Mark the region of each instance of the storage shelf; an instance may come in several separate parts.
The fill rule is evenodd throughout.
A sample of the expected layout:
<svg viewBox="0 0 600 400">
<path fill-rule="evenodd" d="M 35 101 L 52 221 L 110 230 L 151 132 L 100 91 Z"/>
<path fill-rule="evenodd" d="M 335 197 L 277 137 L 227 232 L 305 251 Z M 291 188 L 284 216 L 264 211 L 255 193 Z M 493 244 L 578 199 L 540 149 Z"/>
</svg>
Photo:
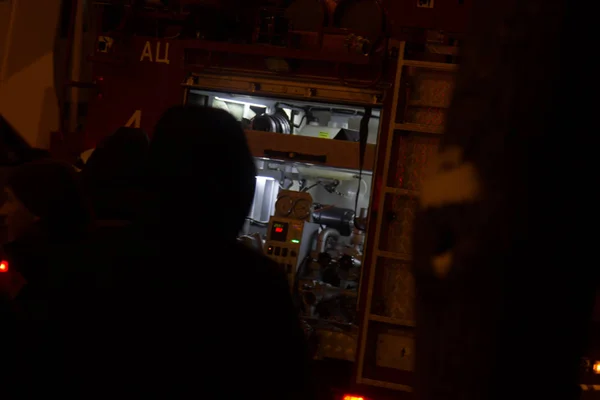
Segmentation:
<svg viewBox="0 0 600 400">
<path fill-rule="evenodd" d="M 249 130 L 245 130 L 249 147 L 254 157 L 265 157 L 285 161 L 328 166 L 342 169 L 359 171 L 361 167 L 359 160 L 359 143 L 319 138 L 297 135 L 287 135 L 278 133 Z M 372 171 L 375 163 L 376 153 L 376 145 L 367 143 L 362 170 L 368 172 Z M 277 157 L 268 154 L 272 152 L 279 153 Z M 310 155 L 313 160 L 305 158 Z"/>
<path fill-rule="evenodd" d="M 395 123 L 395 130 L 409 131 L 414 132 L 434 134 L 444 134 L 445 126 L 428 125 L 411 123 Z"/>
<path fill-rule="evenodd" d="M 413 390 L 412 386 L 398 384 L 371 379 L 365 378 L 360 378 L 358 383 L 369 385 L 376 387 L 384 388 L 389 389 L 407 392 L 412 392 Z"/>
<path fill-rule="evenodd" d="M 458 70 L 458 64 L 443 63 L 435 62 L 422 61 L 412 60 L 404 60 L 402 65 L 409 67 L 413 67 L 432 70 L 445 71 L 453 72 Z"/>
<path fill-rule="evenodd" d="M 369 320 L 372 321 L 378 322 L 399 326 L 414 327 L 416 326 L 415 321 L 397 319 L 374 314 L 370 314 L 369 316 Z"/>
</svg>

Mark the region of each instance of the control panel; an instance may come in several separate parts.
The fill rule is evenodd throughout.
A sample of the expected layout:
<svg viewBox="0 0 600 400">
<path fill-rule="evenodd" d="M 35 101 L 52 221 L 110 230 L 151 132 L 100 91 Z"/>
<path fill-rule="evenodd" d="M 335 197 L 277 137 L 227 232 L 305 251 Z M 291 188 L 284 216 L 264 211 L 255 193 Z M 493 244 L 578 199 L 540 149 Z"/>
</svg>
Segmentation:
<svg viewBox="0 0 600 400">
<path fill-rule="evenodd" d="M 310 221 L 313 202 L 312 196 L 306 192 L 302 192 L 286 190 L 283 190 L 279 192 L 275 207 L 275 217 L 294 219 L 302 221 Z"/>
<path fill-rule="evenodd" d="M 318 234 L 319 225 L 295 219 L 275 217 L 271 217 L 270 219 L 265 249 L 265 254 L 279 264 L 285 270 L 291 288 L 293 288 L 297 271 L 304 259 L 309 255 Z"/>
</svg>

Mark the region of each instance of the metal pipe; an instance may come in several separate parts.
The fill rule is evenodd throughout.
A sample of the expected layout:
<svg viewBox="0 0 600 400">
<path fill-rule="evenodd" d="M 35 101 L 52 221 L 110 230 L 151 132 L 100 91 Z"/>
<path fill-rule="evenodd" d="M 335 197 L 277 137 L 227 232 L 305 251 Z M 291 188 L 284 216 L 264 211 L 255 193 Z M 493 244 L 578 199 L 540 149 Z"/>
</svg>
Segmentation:
<svg viewBox="0 0 600 400">
<path fill-rule="evenodd" d="M 73 29 L 74 31 L 72 46 L 71 73 L 71 82 L 79 82 L 81 75 L 82 52 L 83 42 L 83 23 L 84 13 L 83 0 L 74 0 L 75 4 L 75 21 Z M 73 85 L 70 89 L 70 99 L 69 132 L 76 132 L 78 125 L 78 115 L 80 94 L 77 86 Z"/>
<path fill-rule="evenodd" d="M 2 86 L 6 78 L 7 73 L 8 61 L 11 48 L 13 32 L 14 24 L 16 16 L 16 0 L 9 1 L 10 7 L 10 12 L 8 25 L 5 38 L 4 52 L 2 55 L 2 63 L 0 66 L 0 87 Z"/>
<path fill-rule="evenodd" d="M 318 252 L 321 253 L 325 253 L 327 249 L 327 244 L 328 240 L 332 237 L 339 239 L 341 236 L 339 231 L 335 229 L 331 228 L 327 228 L 322 231 L 319 235 L 317 246 Z"/>
<path fill-rule="evenodd" d="M 77 16 L 78 0 L 62 0 L 65 1 L 70 1 L 71 5 L 71 11 L 69 19 L 69 27 L 66 40 L 65 63 L 64 78 L 64 82 L 68 82 L 70 81 L 69 77 L 71 72 L 70 64 L 72 59 L 73 39 L 76 18 Z M 61 92 L 61 98 L 59 103 L 60 119 L 60 134 L 63 135 L 68 132 L 68 128 L 65 112 L 65 107 L 67 100 L 67 96 L 69 89 L 68 85 L 63 85 Z M 61 11 L 60 25 L 63 23 L 62 18 L 63 16 Z"/>
</svg>

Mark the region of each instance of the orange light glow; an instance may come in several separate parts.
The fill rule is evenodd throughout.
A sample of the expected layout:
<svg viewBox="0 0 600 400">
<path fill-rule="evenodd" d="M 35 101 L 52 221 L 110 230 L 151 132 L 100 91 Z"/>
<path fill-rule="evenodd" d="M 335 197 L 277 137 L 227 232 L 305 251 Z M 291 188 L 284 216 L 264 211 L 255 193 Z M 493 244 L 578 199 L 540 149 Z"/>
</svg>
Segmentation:
<svg viewBox="0 0 600 400">
<path fill-rule="evenodd" d="M 596 374 L 600 374 L 600 361 L 596 362 L 595 362 L 592 368 L 593 372 Z"/>
<path fill-rule="evenodd" d="M 345 395 L 343 398 L 343 400 L 365 400 L 365 398 L 364 397 L 349 395 Z"/>
<path fill-rule="evenodd" d="M 8 272 L 9 268 L 9 264 L 8 261 L 3 260 L 1 261 L 0 262 L 0 272 Z"/>
</svg>

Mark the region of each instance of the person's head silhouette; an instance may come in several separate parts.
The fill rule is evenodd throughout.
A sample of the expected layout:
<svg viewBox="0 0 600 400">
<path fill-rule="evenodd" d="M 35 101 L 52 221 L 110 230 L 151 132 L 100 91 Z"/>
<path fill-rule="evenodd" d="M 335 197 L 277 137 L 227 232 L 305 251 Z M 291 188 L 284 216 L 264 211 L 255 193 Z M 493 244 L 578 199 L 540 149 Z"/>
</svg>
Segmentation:
<svg viewBox="0 0 600 400">
<path fill-rule="evenodd" d="M 234 239 L 241 229 L 254 197 L 256 168 L 240 123 L 225 111 L 206 107 L 186 106 L 178 106 L 167 110 L 158 121 L 151 142 L 149 154 L 149 182 L 151 190 L 158 198 L 161 224 L 167 224 L 174 228 L 183 224 L 190 225 L 196 224 L 204 226 L 216 235 Z"/>
</svg>

